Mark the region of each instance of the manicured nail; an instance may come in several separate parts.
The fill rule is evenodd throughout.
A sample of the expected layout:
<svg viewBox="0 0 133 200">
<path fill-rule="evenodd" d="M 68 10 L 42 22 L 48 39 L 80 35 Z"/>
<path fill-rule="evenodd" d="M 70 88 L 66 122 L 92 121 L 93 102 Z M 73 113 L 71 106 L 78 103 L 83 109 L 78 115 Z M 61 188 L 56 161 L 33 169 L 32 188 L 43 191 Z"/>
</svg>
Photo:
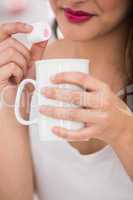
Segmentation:
<svg viewBox="0 0 133 200">
<path fill-rule="evenodd" d="M 53 127 L 52 130 L 53 132 L 58 133 L 59 131 L 60 130 L 56 127 Z"/>
<path fill-rule="evenodd" d="M 43 93 L 41 94 L 47 95 L 51 95 L 53 93 L 48 87 L 44 87 L 46 88 L 43 88 L 41 92 Z"/>
<path fill-rule="evenodd" d="M 38 46 L 42 48 L 45 48 L 48 42 L 48 40 L 45 41 L 37 43 Z"/>
<path fill-rule="evenodd" d="M 43 106 L 40 106 L 39 108 L 39 112 L 43 113 L 44 112 L 48 109 L 47 108 Z"/>
<path fill-rule="evenodd" d="M 43 107 L 41 105 L 38 109 L 39 112 L 42 112 L 43 111 Z"/>
<path fill-rule="evenodd" d="M 56 75 L 54 75 L 50 77 L 50 81 L 53 82 L 55 81 Z"/>
<path fill-rule="evenodd" d="M 51 111 L 51 107 L 50 107 L 46 105 L 41 105 L 43 106 L 40 106 L 39 110 L 43 112 L 46 112 L 47 113 Z"/>
<path fill-rule="evenodd" d="M 27 31 L 32 31 L 33 27 L 32 25 L 25 24 L 24 26 Z"/>
</svg>

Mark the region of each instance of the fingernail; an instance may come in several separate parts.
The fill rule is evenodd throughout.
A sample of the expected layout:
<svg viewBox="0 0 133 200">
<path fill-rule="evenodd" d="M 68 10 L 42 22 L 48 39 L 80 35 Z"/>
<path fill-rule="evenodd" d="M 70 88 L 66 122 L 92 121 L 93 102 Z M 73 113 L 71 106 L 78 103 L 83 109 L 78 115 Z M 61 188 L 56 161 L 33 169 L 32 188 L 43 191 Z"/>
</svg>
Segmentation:
<svg viewBox="0 0 133 200">
<path fill-rule="evenodd" d="M 52 82 L 55 81 L 56 75 L 54 75 L 50 77 L 50 81 Z"/>
<path fill-rule="evenodd" d="M 53 132 L 58 133 L 59 131 L 60 130 L 56 127 L 53 127 L 52 130 Z"/>
<path fill-rule="evenodd" d="M 39 112 L 42 113 L 44 110 L 43 106 L 40 106 L 39 108 Z"/>
<path fill-rule="evenodd" d="M 37 43 L 38 46 L 42 48 L 45 48 L 48 42 L 48 41 L 49 40 Z"/>
<path fill-rule="evenodd" d="M 45 93 L 47 95 L 51 95 L 53 92 L 47 87 L 46 87 L 42 89 L 41 94 L 42 92 L 45 96 Z"/>
<path fill-rule="evenodd" d="M 42 112 L 47 112 L 49 110 L 47 106 L 40 106 L 39 111 Z"/>
<path fill-rule="evenodd" d="M 32 31 L 33 27 L 32 25 L 25 24 L 24 26 L 27 31 Z"/>
</svg>

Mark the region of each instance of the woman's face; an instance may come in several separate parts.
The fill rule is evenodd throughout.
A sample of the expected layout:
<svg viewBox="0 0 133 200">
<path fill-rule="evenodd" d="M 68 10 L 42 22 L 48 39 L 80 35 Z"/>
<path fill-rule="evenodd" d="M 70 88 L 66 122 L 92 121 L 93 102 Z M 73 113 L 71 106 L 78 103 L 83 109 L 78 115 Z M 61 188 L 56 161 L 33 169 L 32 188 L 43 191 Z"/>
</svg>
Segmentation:
<svg viewBox="0 0 133 200">
<path fill-rule="evenodd" d="M 64 36 L 68 38 L 73 40 L 84 41 L 91 39 L 93 39 L 101 35 L 103 35 L 113 30 L 122 23 L 125 18 L 127 13 L 128 13 L 129 5 L 130 0 L 50 0 L 51 5 L 56 16 L 57 21 Z M 81 11 L 79 12 L 74 12 L 76 11 Z"/>
</svg>

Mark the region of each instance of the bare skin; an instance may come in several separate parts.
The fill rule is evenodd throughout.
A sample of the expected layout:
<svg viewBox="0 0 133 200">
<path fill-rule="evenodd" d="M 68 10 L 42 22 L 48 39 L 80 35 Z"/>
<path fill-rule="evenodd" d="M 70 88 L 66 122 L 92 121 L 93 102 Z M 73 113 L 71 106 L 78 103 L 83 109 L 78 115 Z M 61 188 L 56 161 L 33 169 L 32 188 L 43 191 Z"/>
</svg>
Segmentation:
<svg viewBox="0 0 133 200">
<path fill-rule="evenodd" d="M 44 59 L 53 58 L 71 58 L 69 57 L 78 58 L 87 58 L 91 60 L 90 70 L 92 77 L 94 77 L 98 80 L 100 80 L 107 85 L 108 85 L 111 90 L 116 95 L 128 82 L 126 73 L 125 69 L 124 58 L 124 53 L 125 45 L 127 40 L 128 30 L 127 24 L 122 24 L 117 30 L 104 37 L 104 39 L 100 38 L 96 40 L 90 41 L 88 45 L 84 43 L 76 42 L 66 39 L 58 41 L 47 47 L 43 57 Z M 122 124 L 124 124 L 123 128 L 119 131 L 118 131 L 121 136 L 112 142 L 104 137 L 105 135 L 109 135 L 114 133 L 115 128 L 112 127 L 112 132 L 109 134 L 110 128 L 103 133 L 103 137 L 97 137 L 99 136 L 89 138 L 89 142 L 82 141 L 80 142 L 69 142 L 74 148 L 78 149 L 81 154 L 88 154 L 93 153 L 101 149 L 107 145 L 107 144 L 111 144 L 114 150 L 120 159 L 128 174 L 133 179 L 133 172 L 132 168 L 133 164 L 133 158 L 131 154 L 132 150 L 132 143 L 133 139 L 132 134 L 133 128 L 132 124 L 133 120 L 133 117 L 127 115 Z M 55 118 L 62 119 L 63 114 L 61 112 L 57 107 L 56 112 L 54 109 L 46 110 L 42 108 L 41 113 Z M 57 132 L 52 131 L 57 135 L 66 139 L 70 138 L 77 139 L 71 136 L 74 134 L 60 128 L 58 128 Z M 62 83 L 69 78 L 65 77 L 66 76 L 59 75 L 58 78 L 56 76 L 54 83 Z M 44 89 L 44 95 L 47 97 L 58 100 L 59 97 L 55 96 L 50 96 L 46 94 Z M 115 114 L 115 122 L 117 121 L 118 124 L 120 124 L 119 113 L 117 118 Z M 76 80 L 77 73 L 73 74 L 73 80 L 75 75 L 75 80 Z M 67 116 L 64 115 L 63 119 L 67 119 Z M 79 130 L 78 136 L 82 136 Z M 126 104 L 124 103 L 123 105 L 126 110 Z M 68 77 L 72 76 L 70 74 Z M 108 121 L 106 119 L 105 123 Z M 56 116 L 53 114 L 56 113 Z M 65 51 L 62 50 L 65 49 Z M 75 117 L 76 120 L 76 114 Z M 117 135 L 117 129 L 116 132 Z M 87 131 L 86 134 L 87 137 Z"/>
<path fill-rule="evenodd" d="M 99 62 L 103 59 L 99 59 L 98 63 L 95 63 L 94 61 L 94 65 L 99 66 L 99 70 L 100 69 L 100 64 L 103 68 L 100 70 L 99 71 L 96 67 L 94 69 L 93 65 L 92 65 L 90 70 L 92 75 L 96 77 L 97 78 L 99 78 L 109 85 L 116 94 L 120 89 L 124 87 L 126 80 L 126 76 L 120 70 L 119 73 L 120 74 L 115 75 L 117 69 L 118 71 L 120 66 L 121 68 L 121 63 L 118 64 L 120 65 L 113 66 L 112 63 L 107 63 L 107 64 L 109 67 L 107 69 L 106 64 L 105 62 L 103 67 L 102 63 L 103 64 L 102 62 Z M 56 42 L 46 47 L 45 52 L 43 57 L 44 59 L 59 58 L 67 58 L 72 57 L 79 58 L 90 58 L 89 55 L 86 54 L 87 51 L 81 51 L 80 47 L 78 50 L 74 45 L 74 44 L 69 41 L 65 40 L 61 40 Z M 81 154 L 87 154 L 94 153 L 99 150 L 100 150 L 108 144 L 106 142 L 96 139 L 92 139 L 89 141 L 80 141 L 69 142 L 74 148 L 78 149 Z M 104 77 L 102 71 L 102 69 L 104 72 Z M 105 73 L 107 73 L 106 75 L 105 77 Z M 62 50 L 66 49 L 65 50 L 65 51 Z M 99 56 L 103 57 L 100 55 L 99 55 Z M 70 47 L 71 44 L 71 49 Z M 76 65 L 75 68 L 76 70 Z M 54 48 L 54 52 L 53 50 Z M 79 53 L 78 51 L 79 49 Z M 109 70 L 110 68 L 110 72 Z M 113 83 L 112 81 L 113 79 Z"/>
<path fill-rule="evenodd" d="M 3 105 L 0 109 L 0 157 L 1 161 L 0 168 L 0 175 L 1 179 L 0 184 L 0 199 L 5 200 L 33 200 L 34 184 L 34 177 L 32 167 L 32 159 L 28 132 L 28 128 L 21 125 L 17 122 L 15 116 L 14 111 L 14 107 L 8 107 Z M 27 49 L 24 45 L 19 42 L 11 37 L 13 34 L 20 33 L 27 33 L 31 32 L 32 28 L 31 26 L 21 23 L 12 23 L 0 25 L 0 93 L 5 87 L 10 88 L 6 94 L 5 98 L 11 106 L 12 104 L 13 106 L 16 95 L 17 86 L 24 77 L 34 78 L 34 66 L 32 63 L 36 60 L 40 59 L 46 45 L 44 43 L 36 45 L 33 45 L 31 49 Z M 24 105 L 21 110 L 24 117 L 28 116 Z M 25 106 L 27 99 L 24 94 L 23 101 Z"/>
<path fill-rule="evenodd" d="M 0 172 L 2 179 L 0 183 L 0 199 L 4 200 L 8 200 L 10 195 L 10 200 L 31 200 L 33 193 L 33 176 L 31 154 L 29 146 L 28 131 L 27 129 L 17 123 L 14 114 L 14 110 L 5 108 L 0 112 L 0 118 L 2 123 L 0 123 L 1 137 L 1 157 L 3 165 L 0 165 Z M 102 39 L 95 42 L 90 42 L 88 46 L 82 43 L 74 42 L 67 40 L 62 41 L 58 41 L 47 48 L 44 54 L 44 58 L 69 57 L 88 58 L 92 60 L 91 69 L 91 73 L 94 77 L 103 81 L 109 85 L 112 90 L 116 93 L 124 86 L 126 82 L 125 71 L 125 67 L 123 63 L 123 49 L 126 44 L 121 41 L 125 41 L 128 33 L 122 30 L 126 30 L 124 25 L 114 33 L 107 37 L 104 44 Z M 17 78 L 18 83 L 23 79 L 23 75 L 28 68 L 25 57 L 25 55 L 23 59 L 17 59 L 23 57 L 21 50 L 23 49 L 18 49 L 21 45 L 17 44 L 17 53 L 15 50 L 9 60 L 7 62 L 5 55 L 5 60 L 3 61 L 1 56 L 1 61 L 2 61 L 0 69 L 1 70 L 6 67 L 4 79 L 4 83 L 7 83 L 12 73 L 16 79 Z M 131 155 L 133 143 L 129 142 L 130 133 L 128 139 L 122 138 L 122 140 L 114 146 L 115 150 L 122 162 L 128 174 L 133 177 L 132 169 L 133 163 L 132 156 L 129 156 L 127 160 L 127 155 Z M 93 153 L 103 148 L 107 143 L 102 141 L 98 139 L 93 139 L 88 142 L 83 142 L 71 143 L 74 147 L 78 149 L 82 154 L 86 154 Z M 41 59 L 42 51 L 44 51 L 44 47 L 36 46 L 31 49 L 29 53 L 26 51 L 26 55 L 30 53 L 30 61 Z M 7 39 L 14 33 L 13 29 L 9 35 L 2 32 L 0 35 L 1 41 L 1 47 L 3 41 L 7 43 Z M 9 48 L 4 49 L 5 45 L 3 45 L 1 53 L 3 54 L 5 50 L 9 52 Z M 10 68 L 8 63 L 12 64 L 12 62 L 15 63 L 15 66 Z M 7 184 L 11 181 L 8 180 L 15 180 L 14 182 L 18 184 Z M 132 127 L 131 124 L 125 124 L 128 120 L 124 123 L 126 127 Z M 15 97 L 16 93 L 12 94 L 8 96 Z M 12 137 L 8 140 L 10 133 L 12 133 Z M 10 48 L 14 48 L 14 41 Z M 9 170 L 4 166 L 10 166 Z M 105 55 L 108 59 L 105 62 Z M 27 76 L 30 74 L 28 70 L 27 71 Z M 3 76 L 0 76 L 0 77 L 3 82 Z M 122 49 L 122 51 L 118 51 L 118 49 Z M 125 149 L 121 148 L 121 147 L 125 146 Z M 15 31 L 16 33 L 21 31 Z M 18 60 L 22 62 L 18 63 Z M 32 74 L 34 78 L 34 73 L 32 73 Z M 9 122 L 7 127 L 7 121 Z M 6 145 L 9 148 L 5 148 Z M 21 145 L 24 148 L 20 148 Z M 4 86 L 1 84 L 0 86 Z"/>
<path fill-rule="evenodd" d="M 123 0 L 124 1 L 116 0 L 101 0 L 91 1 L 83 0 L 85 1 L 50 0 L 51 5 L 55 14 L 57 21 L 65 39 L 61 43 L 56 43 L 48 49 L 44 57 L 44 58 L 61 57 L 70 57 L 87 58 L 91 60 L 91 75 L 84 75 L 80 73 L 61 73 L 57 75 L 52 82 L 57 84 L 66 83 L 73 83 L 93 91 L 103 91 L 104 87 L 104 93 L 107 98 L 103 98 L 105 103 L 102 110 L 106 111 L 106 117 L 100 123 L 96 120 L 97 116 L 88 115 L 88 114 L 94 113 L 94 102 L 97 97 L 90 92 L 85 92 L 86 96 L 89 98 L 95 97 L 87 109 L 76 109 L 78 110 L 70 109 L 71 116 L 68 116 L 66 109 L 57 107 L 58 108 L 52 108 L 47 106 L 43 106 L 40 108 L 40 112 L 45 115 L 59 119 L 73 120 L 82 122 L 83 121 L 87 122 L 86 126 L 84 129 L 77 131 L 68 130 L 60 127 L 54 127 L 53 132 L 58 136 L 68 140 L 86 139 L 91 142 L 85 143 L 70 143 L 82 153 L 85 154 L 96 152 L 108 144 L 110 144 L 120 159 L 126 171 L 131 178 L 133 178 L 133 157 L 131 152 L 133 152 L 133 118 L 132 114 L 128 109 L 126 104 L 116 95 L 119 90 L 124 88 L 124 87 L 128 82 L 125 67 L 125 48 L 127 44 L 129 25 L 127 19 L 127 15 L 130 11 L 130 7 L 132 6 L 131 1 Z M 65 14 L 65 7 L 75 10 L 81 10 L 96 14 L 92 19 L 80 24 L 71 23 Z M 64 91 L 58 89 L 44 88 L 42 92 L 46 97 L 58 100 L 63 100 Z M 70 97 L 74 103 L 77 94 L 69 91 L 66 95 Z M 77 95 L 80 98 L 81 93 Z"/>
</svg>

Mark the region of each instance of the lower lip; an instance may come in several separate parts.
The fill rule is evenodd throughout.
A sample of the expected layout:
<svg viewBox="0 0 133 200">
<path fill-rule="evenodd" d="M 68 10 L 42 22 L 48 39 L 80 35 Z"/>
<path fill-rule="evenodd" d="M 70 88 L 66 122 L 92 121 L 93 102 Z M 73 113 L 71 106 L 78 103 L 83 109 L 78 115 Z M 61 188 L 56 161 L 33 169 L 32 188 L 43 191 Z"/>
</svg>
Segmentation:
<svg viewBox="0 0 133 200">
<path fill-rule="evenodd" d="M 74 15 L 66 11 L 64 11 L 65 13 L 65 15 L 69 22 L 70 21 L 72 23 L 81 23 L 85 22 L 89 20 L 94 16 L 91 15 L 86 15 L 88 16 L 84 15 L 80 16 L 76 15 Z"/>
</svg>

